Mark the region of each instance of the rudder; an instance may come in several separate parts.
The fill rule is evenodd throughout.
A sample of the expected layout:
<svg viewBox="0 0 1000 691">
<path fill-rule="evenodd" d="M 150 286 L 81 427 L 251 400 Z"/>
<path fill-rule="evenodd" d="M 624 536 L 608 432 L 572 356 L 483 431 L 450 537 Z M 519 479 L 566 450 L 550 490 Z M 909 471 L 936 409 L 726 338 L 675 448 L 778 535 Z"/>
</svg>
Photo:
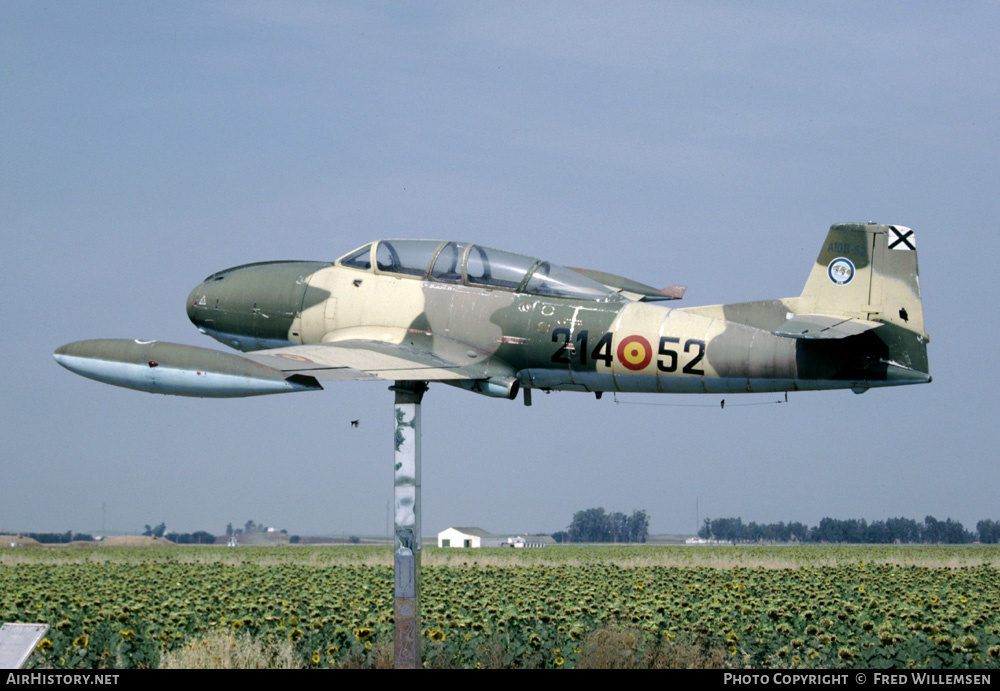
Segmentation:
<svg viewBox="0 0 1000 691">
<path fill-rule="evenodd" d="M 906 226 L 871 224 L 834 224 L 830 230 L 797 304 L 797 314 L 826 315 L 854 320 L 835 327 L 846 335 L 855 327 L 860 333 L 875 327 L 869 334 L 882 344 L 880 362 L 886 367 L 885 380 L 888 384 L 930 381 L 926 344 L 929 339 L 925 332 L 914 233 Z"/>
<path fill-rule="evenodd" d="M 799 309 L 803 312 L 832 315 L 891 324 L 925 337 L 923 313 L 918 276 L 917 255 L 913 230 L 903 226 L 891 225 L 843 223 L 831 227 L 799 300 Z"/>
</svg>

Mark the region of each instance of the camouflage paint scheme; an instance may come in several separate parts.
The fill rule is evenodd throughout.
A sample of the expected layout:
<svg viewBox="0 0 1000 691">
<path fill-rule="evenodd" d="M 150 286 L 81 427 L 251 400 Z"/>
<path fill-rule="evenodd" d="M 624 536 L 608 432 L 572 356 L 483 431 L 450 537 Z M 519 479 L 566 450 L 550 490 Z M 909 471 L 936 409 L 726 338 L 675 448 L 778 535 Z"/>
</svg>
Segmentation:
<svg viewBox="0 0 1000 691">
<path fill-rule="evenodd" d="M 839 224 L 832 226 L 800 296 L 747 303 L 681 308 L 668 301 L 684 291 L 676 286 L 662 291 L 611 274 L 565 267 L 468 243 L 383 239 L 332 262 L 269 262 L 240 266 L 211 275 L 191 292 L 186 305 L 190 319 L 202 332 L 245 354 L 231 355 L 265 371 L 246 369 L 247 387 L 231 393 L 215 389 L 209 383 L 187 390 L 180 384 L 169 390 L 149 384 L 142 367 L 153 369 L 139 341 L 83 341 L 56 350 L 59 362 L 79 373 L 108 383 L 157 392 L 201 396 L 255 395 L 275 390 L 253 391 L 255 380 L 283 379 L 301 389 L 318 388 L 317 381 L 348 379 L 441 382 L 491 396 L 514 398 L 520 388 L 595 392 L 728 393 L 867 388 L 930 382 L 914 236 L 907 227 L 872 224 Z M 180 373 L 203 368 L 212 376 L 217 373 L 200 348 L 159 343 L 176 350 L 156 363 Z M 96 376 L 93 359 L 135 363 L 137 380 Z"/>
</svg>

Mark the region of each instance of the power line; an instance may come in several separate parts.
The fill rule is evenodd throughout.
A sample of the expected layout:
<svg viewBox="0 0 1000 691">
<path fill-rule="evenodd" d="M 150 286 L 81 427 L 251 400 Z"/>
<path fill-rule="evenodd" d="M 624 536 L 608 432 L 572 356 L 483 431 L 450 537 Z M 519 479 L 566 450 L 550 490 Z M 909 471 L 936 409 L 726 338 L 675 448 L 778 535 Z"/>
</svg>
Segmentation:
<svg viewBox="0 0 1000 691">
<path fill-rule="evenodd" d="M 721 399 L 720 404 L 706 403 L 677 403 L 655 402 L 625 401 L 619 400 L 614 393 L 614 401 L 616 405 L 631 405 L 654 406 L 679 407 L 692 407 L 719 408 L 724 409 L 727 405 L 725 399 Z M 738 407 L 768 405 L 788 403 L 787 394 L 785 400 L 752 402 L 746 403 L 733 403 L 727 404 L 731 407 Z"/>
</svg>

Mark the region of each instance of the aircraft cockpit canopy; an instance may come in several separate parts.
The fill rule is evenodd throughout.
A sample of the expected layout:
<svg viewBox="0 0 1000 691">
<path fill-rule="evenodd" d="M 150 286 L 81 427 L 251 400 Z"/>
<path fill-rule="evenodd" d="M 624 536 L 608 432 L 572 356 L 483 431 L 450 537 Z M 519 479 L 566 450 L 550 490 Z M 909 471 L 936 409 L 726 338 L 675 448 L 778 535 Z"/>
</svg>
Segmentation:
<svg viewBox="0 0 1000 691">
<path fill-rule="evenodd" d="M 541 295 L 595 300 L 618 299 L 606 286 L 573 270 L 531 257 L 469 243 L 428 240 L 383 240 L 365 246 L 346 255 L 337 261 L 340 265 L 367 271 L 408 276 L 439 282 L 477 286 Z"/>
</svg>

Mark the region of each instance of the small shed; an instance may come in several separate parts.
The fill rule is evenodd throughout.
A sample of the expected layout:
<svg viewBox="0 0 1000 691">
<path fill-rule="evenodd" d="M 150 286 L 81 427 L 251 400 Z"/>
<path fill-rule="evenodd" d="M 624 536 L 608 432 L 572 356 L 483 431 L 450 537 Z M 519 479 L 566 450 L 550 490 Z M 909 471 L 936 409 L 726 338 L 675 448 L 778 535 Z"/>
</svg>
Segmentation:
<svg viewBox="0 0 1000 691">
<path fill-rule="evenodd" d="M 514 548 L 540 548 L 557 544 L 551 536 L 545 535 L 529 535 L 527 536 L 517 536 L 507 538 L 507 546 Z"/>
</svg>

